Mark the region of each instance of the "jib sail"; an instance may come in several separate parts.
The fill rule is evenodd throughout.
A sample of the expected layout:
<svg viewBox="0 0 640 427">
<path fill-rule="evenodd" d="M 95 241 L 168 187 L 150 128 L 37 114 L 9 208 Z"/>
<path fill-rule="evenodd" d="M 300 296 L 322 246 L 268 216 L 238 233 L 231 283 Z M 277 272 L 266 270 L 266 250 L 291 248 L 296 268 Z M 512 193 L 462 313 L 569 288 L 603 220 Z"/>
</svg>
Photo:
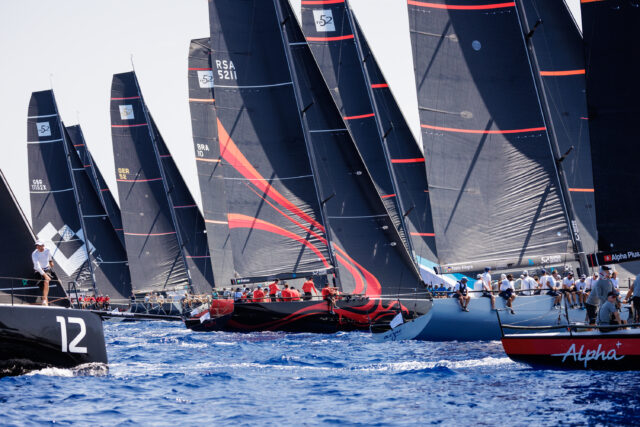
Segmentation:
<svg viewBox="0 0 640 427">
<path fill-rule="evenodd" d="M 408 0 L 410 28 L 419 108 L 438 258 L 445 272 L 476 271 L 487 265 L 497 268 L 515 268 L 575 260 L 566 209 L 564 205 L 553 153 L 525 45 L 525 40 L 515 3 L 489 3 L 476 0 L 437 3 Z"/>
<path fill-rule="evenodd" d="M 65 128 L 72 144 L 80 157 L 92 185 L 97 193 L 104 208 L 123 246 L 125 245 L 120 210 L 105 180 L 86 145 L 86 142 L 80 125 L 72 125 Z"/>
<path fill-rule="evenodd" d="M 628 2 L 613 0 L 582 2 L 581 7 L 586 65 L 588 119 L 591 143 L 598 237 L 598 254 L 588 260 L 593 264 L 630 261 L 640 259 L 639 243 L 640 239 L 638 199 L 628 194 L 640 185 L 640 177 L 637 172 L 639 159 L 634 142 L 637 134 L 636 121 L 640 111 L 640 83 L 636 76 L 640 61 L 640 48 L 637 34 L 640 11 L 636 2 Z"/>
<path fill-rule="evenodd" d="M 188 73 L 189 89 L 189 99 L 195 155 L 203 208 L 203 211 L 216 286 L 223 286 L 229 284 L 229 280 L 234 277 L 233 255 L 227 217 L 227 206 L 225 190 L 224 173 L 225 166 L 230 167 L 222 159 L 217 134 L 217 119 L 214 102 L 213 77 L 210 43 L 209 38 L 191 41 L 189 53 Z"/>
<path fill-rule="evenodd" d="M 295 88 L 299 114 L 302 120 L 305 140 L 312 160 L 313 171 L 318 183 L 318 191 L 326 220 L 327 229 L 340 273 L 340 280 L 345 291 L 370 295 L 394 295 L 412 293 L 421 287 L 419 274 L 387 210 L 381 200 L 371 177 L 346 126 L 343 117 L 337 108 L 287 1 L 283 0 L 274 0 L 277 12 L 277 21 L 283 25 L 283 42 Z"/>
<path fill-rule="evenodd" d="M 265 277 L 293 277 L 331 271 L 334 266 L 328 246 L 314 178 L 305 145 L 294 94 L 293 83 L 288 69 L 273 3 L 269 1 L 216 0 L 209 3 L 211 35 L 211 57 L 214 84 L 220 158 L 223 165 L 227 209 L 227 217 L 235 268 L 238 278 L 246 281 L 259 280 Z"/>
<path fill-rule="evenodd" d="M 168 191 L 171 187 L 170 177 L 167 177 L 161 165 L 160 151 L 156 144 L 157 135 L 154 130 L 134 73 L 114 74 L 111 93 L 111 119 L 113 146 L 119 197 L 127 251 L 134 290 L 138 292 L 173 290 L 188 288 L 193 292 L 199 289 L 199 285 L 192 285 L 183 244 L 182 228 L 178 226 L 172 198 Z"/>
<path fill-rule="evenodd" d="M 4 175 L 0 170 L 0 204 L 2 208 L 0 212 L 0 232 L 5 243 L 0 249 L 0 303 L 10 303 L 12 296 L 17 300 L 33 302 L 41 292 L 34 279 L 34 271 L 31 259 L 31 254 L 34 249 L 35 237 L 24 214 L 8 184 Z M 64 288 L 67 284 L 51 283 L 49 297 L 51 302 L 66 296 Z"/>
</svg>

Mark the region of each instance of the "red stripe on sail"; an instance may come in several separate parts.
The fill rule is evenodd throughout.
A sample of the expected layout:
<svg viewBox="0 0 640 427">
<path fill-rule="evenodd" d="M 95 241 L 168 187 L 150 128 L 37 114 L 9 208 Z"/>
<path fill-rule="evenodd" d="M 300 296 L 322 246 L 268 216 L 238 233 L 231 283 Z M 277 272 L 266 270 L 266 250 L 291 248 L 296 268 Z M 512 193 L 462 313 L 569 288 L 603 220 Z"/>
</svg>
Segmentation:
<svg viewBox="0 0 640 427">
<path fill-rule="evenodd" d="M 569 191 L 572 192 L 589 192 L 593 193 L 594 191 L 594 189 L 592 188 L 569 188 Z"/>
<path fill-rule="evenodd" d="M 285 208 L 310 224 L 325 232 L 325 227 L 292 203 L 270 185 L 250 163 L 238 148 L 228 134 L 219 119 L 217 119 L 218 127 L 218 135 L 222 157 L 234 167 L 241 175 L 250 180 L 251 183 Z"/>
<path fill-rule="evenodd" d="M 416 236 L 429 237 L 435 237 L 435 233 L 424 233 L 414 232 L 410 232 L 410 235 Z"/>
<path fill-rule="evenodd" d="M 382 83 L 378 84 L 373 84 L 372 83 L 371 88 L 377 89 L 375 88 L 388 88 L 389 86 L 389 85 L 385 83 Z"/>
<path fill-rule="evenodd" d="M 422 128 L 437 130 L 447 131 L 452 132 L 467 133 L 476 134 L 508 134 L 521 133 L 541 131 L 546 131 L 546 127 L 540 127 L 519 129 L 505 130 L 496 130 L 466 129 L 452 128 L 436 126 L 421 124 Z"/>
<path fill-rule="evenodd" d="M 313 244 L 301 237 L 289 231 L 268 222 L 255 218 L 240 214 L 228 213 L 228 224 L 230 229 L 235 228 L 246 228 L 265 231 L 280 235 L 297 241 L 306 246 L 315 253 L 327 268 L 330 268 L 329 264 L 322 254 Z"/>
<path fill-rule="evenodd" d="M 385 195 L 381 196 L 381 199 L 392 198 L 392 197 L 396 197 L 396 194 L 388 194 L 390 195 Z"/>
<path fill-rule="evenodd" d="M 580 75 L 584 75 L 585 73 L 585 69 L 576 69 L 578 70 L 574 70 L 552 71 L 540 71 L 540 75 L 543 76 L 565 76 Z"/>
<path fill-rule="evenodd" d="M 333 245 L 335 249 L 339 252 L 362 272 L 366 282 L 366 286 L 365 295 L 373 297 L 374 296 L 381 296 L 381 286 L 379 281 L 374 275 L 364 268 L 349 256 L 346 252 L 336 245 Z"/>
<path fill-rule="evenodd" d="M 374 113 L 370 113 L 368 114 L 353 116 L 349 116 L 343 117 L 343 120 L 349 120 L 360 119 L 365 118 L 374 117 Z"/>
<path fill-rule="evenodd" d="M 344 0 L 302 0 L 301 3 L 303 5 L 313 5 L 332 4 L 338 4 L 343 3 L 346 1 Z"/>
<path fill-rule="evenodd" d="M 309 41 L 338 41 L 345 40 L 354 39 L 354 35 L 352 33 L 351 35 L 347 35 L 330 37 L 307 37 L 306 40 Z"/>
<path fill-rule="evenodd" d="M 425 160 L 425 158 L 409 158 L 405 159 L 391 159 L 391 162 L 395 164 L 410 163 L 423 163 Z"/>
<path fill-rule="evenodd" d="M 355 288 L 353 292 L 355 294 L 360 294 L 365 290 L 365 286 L 364 281 L 360 273 L 357 268 L 356 268 L 351 264 L 344 258 L 338 254 L 335 255 L 337 261 L 344 266 L 345 269 L 354 277 L 355 283 Z"/>
<path fill-rule="evenodd" d="M 515 7 L 515 2 L 510 2 L 490 4 L 480 5 L 452 5 L 435 3 L 416 1 L 412 0 L 408 0 L 408 4 L 411 5 L 423 7 L 441 9 L 464 10 L 480 10 L 495 9 L 511 7 Z"/>
</svg>

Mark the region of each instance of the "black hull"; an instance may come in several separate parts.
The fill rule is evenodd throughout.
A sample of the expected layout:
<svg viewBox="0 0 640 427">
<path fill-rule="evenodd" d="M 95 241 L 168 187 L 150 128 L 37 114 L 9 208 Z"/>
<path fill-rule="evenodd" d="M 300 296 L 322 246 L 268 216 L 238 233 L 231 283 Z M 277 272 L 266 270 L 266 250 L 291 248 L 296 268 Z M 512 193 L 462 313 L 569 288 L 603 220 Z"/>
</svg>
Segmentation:
<svg viewBox="0 0 640 427">
<path fill-rule="evenodd" d="M 132 303 L 130 309 L 131 313 L 165 316 L 181 316 L 182 312 L 176 305 L 172 303 L 154 304 L 136 303 Z"/>
<path fill-rule="evenodd" d="M 185 319 L 185 323 L 188 328 L 197 331 L 217 331 L 240 332 L 275 331 L 306 333 L 334 333 L 340 331 L 369 331 L 371 327 L 382 330 L 388 329 L 388 323 L 398 312 L 401 304 L 404 315 L 410 317 L 421 315 L 429 310 L 431 301 L 423 300 L 407 304 L 403 301 L 391 300 L 371 300 L 367 298 L 357 298 L 353 299 L 337 301 L 334 313 L 330 312 L 327 302 L 315 300 L 309 301 L 259 303 L 242 303 L 234 304 L 232 313 L 213 317 L 203 322 L 198 318 Z M 411 311 L 406 307 L 411 306 Z"/>
<path fill-rule="evenodd" d="M 0 305 L 0 376 L 18 375 L 30 370 L 51 367 L 69 368 L 88 363 L 107 364 L 107 357 L 102 322 L 99 316 L 87 311 L 50 307 L 32 306 L 18 306 Z"/>
</svg>

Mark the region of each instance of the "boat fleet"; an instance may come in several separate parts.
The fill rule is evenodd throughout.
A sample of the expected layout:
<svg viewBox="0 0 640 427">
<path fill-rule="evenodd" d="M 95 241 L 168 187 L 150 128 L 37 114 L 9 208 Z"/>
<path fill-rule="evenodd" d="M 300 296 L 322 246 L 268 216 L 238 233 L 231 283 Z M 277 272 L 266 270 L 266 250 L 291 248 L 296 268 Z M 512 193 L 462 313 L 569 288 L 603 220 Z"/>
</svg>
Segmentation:
<svg viewBox="0 0 640 427">
<path fill-rule="evenodd" d="M 371 331 L 379 340 L 495 340 L 504 337 L 503 323 L 519 327 L 576 327 L 586 318 L 580 309 L 558 309 L 549 295 L 519 295 L 507 310 L 502 299 L 476 298 L 464 313 L 455 298 L 433 298 L 432 287 L 472 279 L 481 271 L 510 272 L 554 270 L 584 273 L 605 263 L 640 260 L 636 202 L 627 194 L 640 179 L 632 137 L 640 85 L 631 74 L 640 58 L 634 32 L 640 13 L 633 1 L 583 0 L 580 27 L 565 3 L 551 0 L 490 3 L 481 0 L 407 1 L 422 142 L 415 140 L 348 0 L 301 0 L 300 20 L 287 0 L 209 1 L 210 37 L 191 40 L 186 68 L 193 140 L 203 210 L 196 204 L 145 102 L 138 74 L 129 71 L 113 75 L 110 98 L 110 118 L 118 202 L 94 161 L 79 125 L 65 126 L 52 89 L 32 93 L 27 114 L 27 140 L 31 213 L 30 226 L 2 176 L 2 230 L 12 245 L 3 256 L 0 316 L 0 359 L 9 367 L 21 360 L 43 364 L 106 363 L 101 317 L 180 318 L 192 331 L 271 331 L 302 332 Z M 310 280 L 322 294 L 312 298 L 222 298 L 221 288 L 242 289 L 288 282 L 298 287 Z M 35 240 L 43 241 L 52 254 L 58 281 L 52 283 L 49 300 L 59 307 L 36 306 L 40 290 L 28 257 Z M 87 295 L 107 295 L 116 311 L 64 309 Z M 173 302 L 151 313 L 143 295 L 162 294 Z M 53 354 L 36 361 L 31 354 L 46 346 Z M 565 333 L 537 340 L 550 348 L 549 340 L 568 339 Z M 577 346 L 564 357 L 585 361 Z M 618 356 L 597 356 L 592 360 L 613 361 Z M 24 324 L 23 331 L 4 318 Z"/>
</svg>

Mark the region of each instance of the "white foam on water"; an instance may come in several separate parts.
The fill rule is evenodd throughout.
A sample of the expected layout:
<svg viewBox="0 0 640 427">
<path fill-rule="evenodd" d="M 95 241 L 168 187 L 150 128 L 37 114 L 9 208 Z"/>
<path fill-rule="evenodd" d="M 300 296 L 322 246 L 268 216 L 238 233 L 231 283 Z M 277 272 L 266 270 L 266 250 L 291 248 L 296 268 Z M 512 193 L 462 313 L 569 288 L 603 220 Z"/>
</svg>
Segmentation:
<svg viewBox="0 0 640 427">
<path fill-rule="evenodd" d="M 73 369 L 57 368 L 52 367 L 50 368 L 45 368 L 40 370 L 32 371 L 26 374 L 28 376 L 32 376 L 37 375 L 41 376 L 62 377 L 71 377 L 75 376 Z"/>
<path fill-rule="evenodd" d="M 70 368 L 63 368 L 49 367 L 29 372 L 24 375 L 33 376 L 37 375 L 41 376 L 60 377 L 94 376 L 102 376 L 108 374 L 109 368 L 107 365 L 99 363 L 89 363 Z"/>
</svg>

